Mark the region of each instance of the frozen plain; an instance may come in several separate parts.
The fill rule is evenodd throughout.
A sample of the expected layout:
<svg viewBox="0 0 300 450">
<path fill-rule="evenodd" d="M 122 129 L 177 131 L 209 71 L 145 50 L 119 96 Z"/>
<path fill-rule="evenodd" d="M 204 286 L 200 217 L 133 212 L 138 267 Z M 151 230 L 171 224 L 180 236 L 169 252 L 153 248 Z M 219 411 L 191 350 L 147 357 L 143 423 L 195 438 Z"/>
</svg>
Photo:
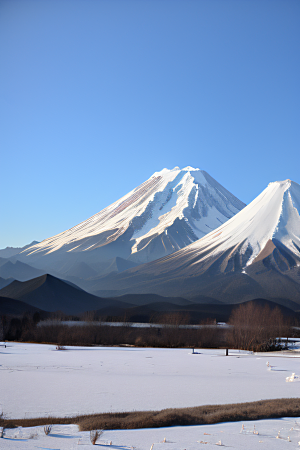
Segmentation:
<svg viewBox="0 0 300 450">
<path fill-rule="evenodd" d="M 300 382 L 286 383 L 285 378 L 295 372 L 299 374 L 299 359 L 296 355 L 253 354 L 231 350 L 226 358 L 224 350 L 199 350 L 193 355 L 189 349 L 169 349 L 89 347 L 70 347 L 62 351 L 55 350 L 55 346 L 47 345 L 8 343 L 7 348 L 0 347 L 0 402 L 3 413 L 9 418 L 20 418 L 52 415 L 61 417 L 87 413 L 140 410 L 156 410 L 172 407 L 183 407 L 210 404 L 223 404 L 258 400 L 262 399 L 300 397 Z M 299 448 L 300 434 L 300 419 L 286 419 L 255 422 L 259 435 L 252 434 L 254 422 L 246 423 L 246 433 L 240 433 L 242 423 L 233 423 L 192 427 L 180 427 L 140 430 L 105 431 L 100 443 L 113 442 L 112 448 L 126 448 L 149 449 L 154 442 L 153 450 L 161 448 L 172 450 L 177 449 L 212 448 L 220 441 L 226 446 L 233 448 L 274 448 Z M 78 442 L 83 446 L 90 446 L 87 433 L 79 433 L 76 426 L 56 426 L 49 436 L 45 436 L 42 428 L 34 429 L 10 430 L 1 442 L 1 448 L 43 448 L 52 449 L 78 448 Z M 275 439 L 279 429 L 283 439 Z M 34 439 L 26 439 L 30 435 L 38 434 Z M 267 360 L 273 368 L 268 371 Z M 292 442 L 287 441 L 289 435 Z M 161 443 L 165 437 L 167 442 Z"/>
</svg>

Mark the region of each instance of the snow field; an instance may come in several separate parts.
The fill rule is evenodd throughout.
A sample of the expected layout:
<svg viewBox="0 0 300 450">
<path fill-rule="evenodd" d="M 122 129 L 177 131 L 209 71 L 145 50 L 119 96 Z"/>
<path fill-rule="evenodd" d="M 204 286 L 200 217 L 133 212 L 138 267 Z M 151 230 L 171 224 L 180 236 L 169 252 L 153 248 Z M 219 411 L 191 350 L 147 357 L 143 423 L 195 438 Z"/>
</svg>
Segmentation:
<svg viewBox="0 0 300 450">
<path fill-rule="evenodd" d="M 160 410 L 166 408 L 219 404 L 248 402 L 264 399 L 299 397 L 300 382 L 287 383 L 285 378 L 295 373 L 299 376 L 299 352 L 291 353 L 291 357 L 284 357 L 289 353 L 256 355 L 248 352 L 229 351 L 229 356 L 225 357 L 225 350 L 210 350 L 200 349 L 193 355 L 190 349 L 168 349 L 101 347 L 69 347 L 65 350 L 59 351 L 55 350 L 55 346 L 34 344 L 8 343 L 6 348 L 0 347 L 0 406 L 6 418 L 29 418 L 48 415 L 59 417 L 106 412 L 117 412 L 139 410 Z"/>
<path fill-rule="evenodd" d="M 106 430 L 96 444 L 104 448 L 124 450 L 198 450 L 202 448 L 209 450 L 216 449 L 220 447 L 225 448 L 249 450 L 260 449 L 264 450 L 291 449 L 300 448 L 300 418 L 285 418 L 281 419 L 228 423 L 209 425 L 132 430 Z M 4 439 L 0 440 L 0 449 L 19 450 L 34 449 L 55 450 L 97 448 L 91 445 L 89 432 L 79 432 L 77 425 L 54 425 L 47 437 L 44 432 L 43 427 L 24 428 L 5 430 Z"/>
</svg>

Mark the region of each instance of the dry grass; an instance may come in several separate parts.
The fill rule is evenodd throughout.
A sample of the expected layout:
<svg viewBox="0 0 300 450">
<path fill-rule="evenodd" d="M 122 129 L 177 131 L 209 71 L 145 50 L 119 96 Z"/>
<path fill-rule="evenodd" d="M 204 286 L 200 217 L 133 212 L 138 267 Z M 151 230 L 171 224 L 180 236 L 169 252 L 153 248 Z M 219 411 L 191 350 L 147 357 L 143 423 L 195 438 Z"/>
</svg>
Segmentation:
<svg viewBox="0 0 300 450">
<path fill-rule="evenodd" d="M 11 419 L 0 419 L 0 427 L 11 428 L 20 426 L 27 427 L 55 424 L 78 424 L 81 431 L 88 431 L 100 429 L 130 429 L 193 425 L 210 424 L 225 422 L 229 422 L 251 420 L 256 420 L 285 417 L 300 417 L 300 398 L 285 399 L 265 400 L 253 402 L 232 404 L 200 406 L 198 407 L 171 409 L 166 409 L 159 411 L 151 411 L 115 413 L 108 413 L 62 418 L 53 417 L 15 420 Z"/>
</svg>

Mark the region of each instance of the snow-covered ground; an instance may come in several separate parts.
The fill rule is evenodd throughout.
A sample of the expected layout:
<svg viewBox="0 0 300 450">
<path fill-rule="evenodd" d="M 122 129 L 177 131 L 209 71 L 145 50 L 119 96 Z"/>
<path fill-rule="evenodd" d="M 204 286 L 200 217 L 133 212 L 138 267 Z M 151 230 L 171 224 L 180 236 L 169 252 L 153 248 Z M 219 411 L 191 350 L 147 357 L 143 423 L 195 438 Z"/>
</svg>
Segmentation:
<svg viewBox="0 0 300 450">
<path fill-rule="evenodd" d="M 282 419 L 227 423 L 210 425 L 132 430 L 108 430 L 103 433 L 96 445 L 104 448 L 111 443 L 110 449 L 121 450 L 197 450 L 201 449 L 212 450 L 220 447 L 241 450 L 253 450 L 257 449 L 270 450 L 299 449 L 300 433 L 300 418 L 284 418 Z M 98 447 L 92 447 L 88 432 L 79 432 L 76 425 L 55 425 L 48 436 L 45 435 L 42 427 L 7 430 L 5 438 L 0 440 L 1 449 L 17 450 L 30 449 L 59 450 L 71 450 Z"/>
<path fill-rule="evenodd" d="M 286 383 L 286 377 L 300 372 L 298 352 L 260 355 L 230 350 L 227 358 L 224 350 L 198 350 L 196 354 L 187 349 L 170 349 L 87 347 L 69 347 L 65 350 L 57 351 L 54 346 L 48 345 L 9 343 L 6 348 L 0 347 L 0 403 L 4 415 L 9 418 L 20 418 L 52 415 L 60 417 L 88 413 L 141 410 L 157 410 L 170 407 L 183 407 L 210 404 L 222 404 L 265 399 L 299 397 L 300 385 L 297 378 L 293 383 Z M 149 449 L 154 442 L 153 450 L 160 449 L 172 450 L 202 448 L 200 441 L 207 442 L 204 448 L 215 448 L 216 443 L 220 441 L 227 447 L 248 449 L 259 448 L 268 449 L 287 448 L 297 448 L 300 440 L 300 419 L 283 419 L 270 421 L 256 421 L 255 425 L 259 435 L 252 434 L 254 422 L 245 422 L 246 432 L 240 433 L 242 423 L 232 423 L 206 426 L 180 427 L 141 430 L 105 431 L 101 443 L 113 441 L 112 448 L 125 449 Z M 77 448 L 78 444 L 90 446 L 88 433 L 79 433 L 76 426 L 55 426 L 49 436 L 45 436 L 42 428 L 14 430 L 8 430 L 5 439 L 0 439 L 0 448 L 24 449 L 29 448 L 66 449 Z M 283 439 L 275 439 L 280 429 Z M 292 441 L 293 445 L 286 439 L 288 435 Z M 167 442 L 162 442 L 165 437 Z"/>
<path fill-rule="evenodd" d="M 0 348 L 0 368 L 1 374 L 0 401 L 3 412 L 9 418 L 35 417 L 48 415 L 67 416 L 85 413 L 143 410 L 158 410 L 171 407 L 184 407 L 211 404 L 221 404 L 287 397 L 298 397 L 300 392 L 300 383 L 288 383 L 284 380 L 293 373 L 299 374 L 299 359 L 292 357 L 273 356 L 269 354 L 255 355 L 247 352 L 229 351 L 229 356 L 225 357 L 225 350 L 198 350 L 198 354 L 193 355 L 189 349 L 166 349 L 103 347 L 67 347 L 67 350 L 57 351 L 54 346 L 49 345 L 9 343 L 7 348 Z M 267 361 L 271 364 L 273 370 L 268 370 Z M 300 356 L 299 352 L 291 354 Z"/>
</svg>

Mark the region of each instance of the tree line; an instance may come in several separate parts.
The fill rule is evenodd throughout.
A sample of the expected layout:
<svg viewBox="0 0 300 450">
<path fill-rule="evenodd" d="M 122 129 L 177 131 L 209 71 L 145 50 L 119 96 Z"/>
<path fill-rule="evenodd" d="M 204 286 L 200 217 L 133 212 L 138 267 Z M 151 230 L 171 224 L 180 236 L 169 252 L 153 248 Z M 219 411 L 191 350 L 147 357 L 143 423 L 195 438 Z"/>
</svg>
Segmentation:
<svg viewBox="0 0 300 450">
<path fill-rule="evenodd" d="M 4 339 L 8 341 L 20 341 L 25 342 L 48 343 L 64 346 L 65 345 L 129 345 L 136 346 L 161 347 L 216 348 L 233 348 L 254 351 L 267 351 L 279 349 L 281 346 L 277 338 L 284 337 L 297 337 L 297 331 L 294 327 L 295 321 L 284 315 L 278 307 L 272 308 L 268 305 L 263 306 L 255 304 L 255 302 L 248 302 L 238 306 L 233 310 L 228 322 L 229 327 L 217 326 L 214 318 L 206 319 L 201 322 L 202 327 L 193 330 L 180 327 L 189 323 L 189 315 L 185 313 L 166 313 L 160 316 L 160 328 L 136 328 L 125 325 L 116 327 L 94 322 L 95 316 L 91 313 L 85 314 L 85 325 L 66 325 L 60 320 L 79 320 L 83 317 L 72 317 L 61 314 L 54 314 L 50 325 L 43 325 L 39 313 L 31 314 L 25 314 L 21 317 L 2 317 L 2 329 Z"/>
</svg>

